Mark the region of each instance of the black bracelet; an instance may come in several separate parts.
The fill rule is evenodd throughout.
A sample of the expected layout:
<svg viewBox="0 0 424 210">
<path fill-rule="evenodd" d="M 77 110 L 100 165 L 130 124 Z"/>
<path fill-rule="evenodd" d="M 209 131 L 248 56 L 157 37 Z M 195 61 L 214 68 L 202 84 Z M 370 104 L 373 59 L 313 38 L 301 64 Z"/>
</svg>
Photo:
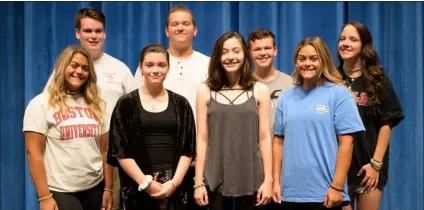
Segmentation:
<svg viewBox="0 0 424 210">
<path fill-rule="evenodd" d="M 343 189 L 339 189 L 331 185 L 330 184 L 330 188 L 331 188 L 337 191 L 342 192 L 343 192 Z"/>
</svg>

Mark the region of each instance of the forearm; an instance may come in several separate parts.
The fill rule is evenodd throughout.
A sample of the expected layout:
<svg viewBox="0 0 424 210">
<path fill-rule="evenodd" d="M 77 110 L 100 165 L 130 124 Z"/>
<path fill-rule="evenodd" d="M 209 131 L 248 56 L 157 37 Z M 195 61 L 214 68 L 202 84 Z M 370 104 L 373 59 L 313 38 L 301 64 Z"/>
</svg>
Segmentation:
<svg viewBox="0 0 424 210">
<path fill-rule="evenodd" d="M 100 137 L 100 148 L 101 154 L 103 161 L 103 171 L 104 179 L 105 189 L 112 189 L 113 185 L 113 168 L 111 165 L 107 164 L 107 157 L 109 142 L 109 132 L 105 133 Z"/>
<path fill-rule="evenodd" d="M 28 155 L 28 162 L 30 173 L 31 176 L 34 183 L 36 192 L 37 192 L 38 197 L 44 197 L 49 195 L 50 193 L 49 187 L 48 185 L 46 173 L 45 169 L 44 160 L 42 155 Z"/>
<path fill-rule="evenodd" d="M 106 155 L 104 155 L 103 158 L 103 167 L 104 177 L 105 189 L 112 189 L 113 187 L 113 167 L 110 165 L 106 163 Z"/>
<path fill-rule="evenodd" d="M 335 188 L 336 187 L 340 189 L 344 189 L 343 188 L 347 175 L 348 171 L 350 167 L 351 163 L 353 149 L 353 145 L 351 141 L 340 144 L 339 143 L 339 148 L 336 161 L 336 167 L 334 176 L 332 184 Z M 347 138 L 353 138 L 352 136 L 348 136 Z"/>
<path fill-rule="evenodd" d="M 177 186 L 179 186 L 182 182 L 190 166 L 192 161 L 192 157 L 185 156 L 181 156 L 178 163 L 173 179 L 172 179 L 174 184 Z"/>
<path fill-rule="evenodd" d="M 391 129 L 390 125 L 386 124 L 382 126 L 379 131 L 377 143 L 373 158 L 375 161 L 382 162 L 388 146 L 391 134 Z"/>
<path fill-rule="evenodd" d="M 195 178 L 194 182 L 196 185 L 202 183 L 203 183 L 204 169 L 206 156 L 207 148 L 207 141 L 205 140 L 198 140 L 196 146 L 196 151 L 195 168 Z"/>
<path fill-rule="evenodd" d="M 130 176 L 137 184 L 141 184 L 143 183 L 145 179 L 145 175 L 138 166 L 134 159 L 130 158 L 126 158 L 124 159 L 120 159 L 118 160 L 120 165 L 129 177 Z"/>
<path fill-rule="evenodd" d="M 273 167 L 273 182 L 276 184 L 280 184 L 280 180 L 282 164 L 283 143 L 283 141 L 281 137 L 279 137 L 275 136 L 273 140 L 272 147 Z"/>
<path fill-rule="evenodd" d="M 268 181 L 272 182 L 273 181 L 272 177 L 272 146 L 270 137 L 269 136 L 267 137 L 259 140 L 259 145 L 262 158 L 263 165 L 264 169 L 264 181 Z"/>
</svg>

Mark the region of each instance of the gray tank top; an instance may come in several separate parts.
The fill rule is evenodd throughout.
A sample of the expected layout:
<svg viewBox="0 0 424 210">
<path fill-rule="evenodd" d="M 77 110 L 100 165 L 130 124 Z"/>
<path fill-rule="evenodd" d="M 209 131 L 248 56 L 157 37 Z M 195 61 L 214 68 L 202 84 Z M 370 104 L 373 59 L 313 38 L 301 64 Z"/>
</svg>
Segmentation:
<svg viewBox="0 0 424 210">
<path fill-rule="evenodd" d="M 235 197 L 247 195 L 252 195 L 257 192 L 264 179 L 262 161 L 259 149 L 259 123 L 258 110 L 252 90 L 242 92 L 239 96 L 246 93 L 248 98 L 244 103 L 238 104 L 232 104 L 238 98 L 231 100 L 226 97 L 230 104 L 222 104 L 216 100 L 216 92 L 211 91 L 211 98 L 208 107 L 208 147 L 206 156 L 205 169 L 204 175 L 211 191 L 219 190 L 224 196 L 231 197 Z"/>
</svg>

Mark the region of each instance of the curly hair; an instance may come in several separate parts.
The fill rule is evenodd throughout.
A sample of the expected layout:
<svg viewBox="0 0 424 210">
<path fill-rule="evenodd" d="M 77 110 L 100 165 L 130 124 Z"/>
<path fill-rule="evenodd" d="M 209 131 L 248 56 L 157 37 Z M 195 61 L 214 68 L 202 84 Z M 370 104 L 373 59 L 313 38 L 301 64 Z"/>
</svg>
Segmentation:
<svg viewBox="0 0 424 210">
<path fill-rule="evenodd" d="M 94 117 L 98 120 L 99 124 L 103 122 L 103 111 L 105 106 L 104 102 L 100 97 L 100 92 L 97 85 L 97 78 L 94 67 L 93 61 L 88 52 L 80 46 L 73 45 L 67 47 L 62 51 L 57 60 L 55 67 L 53 78 L 48 87 L 48 103 L 49 107 L 54 107 L 59 109 L 62 114 L 66 114 L 68 111 L 66 101 L 67 92 L 67 88 L 65 84 L 65 77 L 64 72 L 70 63 L 74 55 L 80 54 L 86 57 L 88 61 L 89 74 L 87 82 L 81 87 L 81 93 L 84 98 L 86 103 L 93 113 Z"/>
<path fill-rule="evenodd" d="M 365 85 L 366 91 L 368 95 L 368 104 L 370 114 L 376 114 L 378 108 L 381 103 L 381 97 L 380 93 L 384 83 L 386 82 L 384 70 L 380 64 L 378 54 L 373 46 L 373 42 L 371 34 L 369 30 L 366 25 L 360 22 L 356 21 L 345 24 L 342 30 L 349 25 L 353 26 L 357 30 L 362 44 L 362 48 L 359 55 L 362 60 L 363 64 L 363 68 L 362 74 L 366 80 Z M 345 78 L 346 76 L 344 73 L 343 68 L 344 62 L 339 53 L 338 52 L 339 65 L 338 67 Z M 339 40 L 340 43 L 340 37 Z"/>
</svg>

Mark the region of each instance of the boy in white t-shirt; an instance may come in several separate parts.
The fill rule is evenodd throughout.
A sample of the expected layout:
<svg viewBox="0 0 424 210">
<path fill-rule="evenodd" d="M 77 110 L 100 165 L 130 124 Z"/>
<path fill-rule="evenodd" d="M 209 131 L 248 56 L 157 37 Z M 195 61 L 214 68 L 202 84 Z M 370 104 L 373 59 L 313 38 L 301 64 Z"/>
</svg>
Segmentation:
<svg viewBox="0 0 424 210">
<path fill-rule="evenodd" d="M 103 116 L 104 103 L 100 98 L 99 91 L 96 84 L 96 76 L 93 63 L 86 50 L 78 46 L 69 46 L 61 53 L 55 66 L 56 70 L 46 91 L 40 94 L 30 101 L 25 112 L 23 126 L 25 137 L 29 168 L 39 199 L 40 209 L 71 209 L 75 210 L 102 209 L 111 209 L 113 200 L 110 187 L 112 183 L 112 167 L 104 163 L 108 145 L 108 124 Z"/>
<path fill-rule="evenodd" d="M 197 33 L 197 29 L 194 17 L 191 11 L 186 6 L 176 6 L 171 8 L 168 14 L 165 31 L 167 36 L 169 39 L 169 47 L 168 51 L 170 55 L 170 69 L 166 79 L 164 82 L 164 87 L 187 98 L 193 110 L 195 117 L 196 115 L 196 92 L 199 85 L 205 81 L 208 73 L 209 57 L 197 51 L 193 50 L 193 40 Z M 139 88 L 143 85 L 143 79 L 139 67 L 135 74 L 131 88 L 132 90 Z"/>
</svg>

